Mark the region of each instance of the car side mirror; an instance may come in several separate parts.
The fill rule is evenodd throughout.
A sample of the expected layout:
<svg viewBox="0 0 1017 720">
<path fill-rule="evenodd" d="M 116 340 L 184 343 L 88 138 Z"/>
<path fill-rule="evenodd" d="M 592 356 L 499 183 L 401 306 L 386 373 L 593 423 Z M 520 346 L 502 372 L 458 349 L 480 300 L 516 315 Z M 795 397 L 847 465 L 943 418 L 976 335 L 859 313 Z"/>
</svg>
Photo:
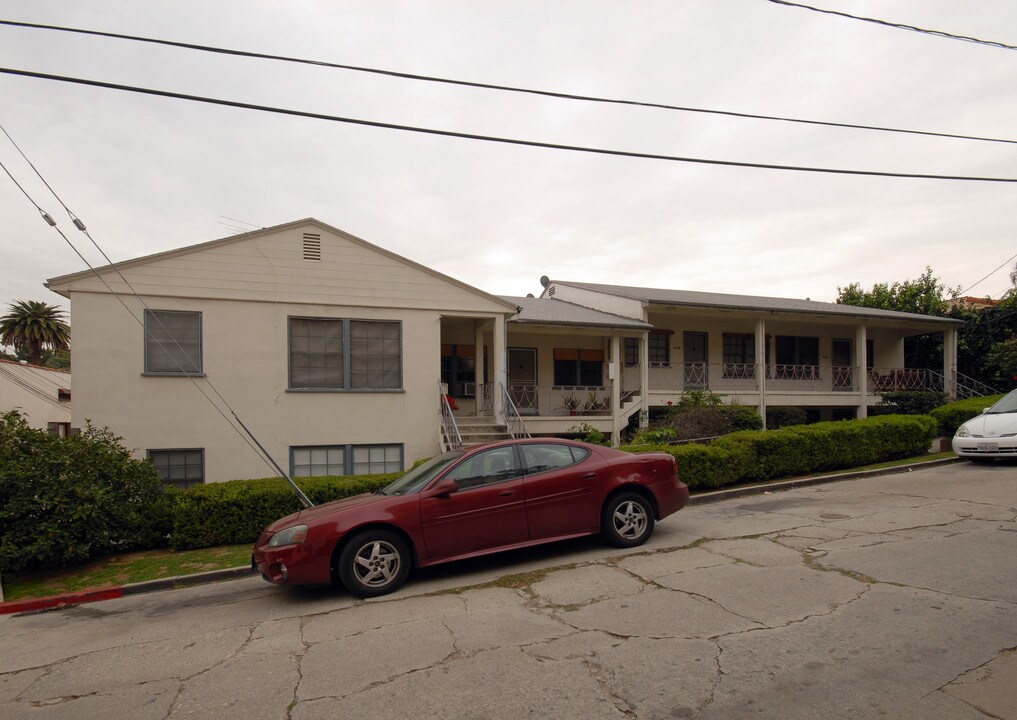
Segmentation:
<svg viewBox="0 0 1017 720">
<path fill-rule="evenodd" d="M 446 477 L 438 481 L 438 483 L 427 492 L 428 496 L 441 498 L 448 497 L 452 494 L 459 491 L 459 487 L 455 480 Z"/>
<path fill-rule="evenodd" d="M 989 412 L 990 408 L 988 407 L 984 408 L 983 407 L 982 414 L 985 414 Z"/>
</svg>

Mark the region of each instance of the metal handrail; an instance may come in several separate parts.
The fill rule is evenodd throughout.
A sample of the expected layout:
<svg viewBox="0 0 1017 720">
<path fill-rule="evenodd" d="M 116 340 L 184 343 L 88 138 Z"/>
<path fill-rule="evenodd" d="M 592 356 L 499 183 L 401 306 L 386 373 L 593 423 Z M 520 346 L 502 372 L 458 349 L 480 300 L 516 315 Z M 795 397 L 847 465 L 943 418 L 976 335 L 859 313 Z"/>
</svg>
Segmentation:
<svg viewBox="0 0 1017 720">
<path fill-rule="evenodd" d="M 505 386 L 501 384 L 505 413 L 505 420 L 507 431 L 513 439 L 522 437 L 527 438 L 531 437 L 530 433 L 526 430 L 525 425 L 516 407 Z"/>
<path fill-rule="evenodd" d="M 461 435 L 450 405 L 448 399 L 446 387 L 441 382 L 439 385 L 441 426 L 441 438 L 443 446 L 442 451 L 455 450 L 461 449 L 463 443 Z"/>
<path fill-rule="evenodd" d="M 954 387 L 954 395 L 959 399 L 964 399 L 983 396 L 999 394 L 999 391 L 984 383 L 975 379 L 960 373 L 956 373 L 956 378 L 953 383 Z M 945 391 L 947 384 L 946 379 L 942 374 L 932 370 L 927 370 L 929 376 L 938 382 L 936 389 Z"/>
</svg>

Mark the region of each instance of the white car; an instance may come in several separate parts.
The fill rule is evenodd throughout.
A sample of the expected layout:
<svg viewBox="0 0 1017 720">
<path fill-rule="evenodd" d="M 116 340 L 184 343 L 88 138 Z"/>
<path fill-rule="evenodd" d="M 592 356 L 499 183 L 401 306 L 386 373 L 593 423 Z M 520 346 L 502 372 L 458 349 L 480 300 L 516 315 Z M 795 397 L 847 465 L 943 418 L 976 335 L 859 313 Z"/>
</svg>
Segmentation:
<svg viewBox="0 0 1017 720">
<path fill-rule="evenodd" d="M 952 439 L 952 448 L 959 457 L 973 461 L 986 460 L 994 458 L 1017 458 L 1017 389 L 1005 396 L 978 416 L 960 425 Z"/>
</svg>

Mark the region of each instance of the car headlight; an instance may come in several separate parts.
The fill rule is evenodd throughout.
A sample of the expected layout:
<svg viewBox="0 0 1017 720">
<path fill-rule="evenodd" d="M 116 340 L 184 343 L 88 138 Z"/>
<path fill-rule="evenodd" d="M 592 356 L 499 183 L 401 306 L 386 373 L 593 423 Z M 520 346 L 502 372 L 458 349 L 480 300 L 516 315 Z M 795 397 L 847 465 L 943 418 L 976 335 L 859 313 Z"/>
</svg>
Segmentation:
<svg viewBox="0 0 1017 720">
<path fill-rule="evenodd" d="M 966 427 L 962 425 L 957 430 L 955 434 L 956 437 L 969 437 L 970 433 Z"/>
<path fill-rule="evenodd" d="M 275 547 L 303 543 L 307 536 L 308 529 L 308 525 L 297 525 L 285 529 L 273 535 L 268 544 L 269 547 Z"/>
</svg>

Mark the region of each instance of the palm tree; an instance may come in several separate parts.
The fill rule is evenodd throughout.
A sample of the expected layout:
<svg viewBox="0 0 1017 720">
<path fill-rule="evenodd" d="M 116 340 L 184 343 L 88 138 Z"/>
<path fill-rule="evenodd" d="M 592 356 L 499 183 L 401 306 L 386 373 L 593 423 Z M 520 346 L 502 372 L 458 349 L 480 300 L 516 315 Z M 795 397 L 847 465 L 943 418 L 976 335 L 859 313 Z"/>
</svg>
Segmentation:
<svg viewBox="0 0 1017 720">
<path fill-rule="evenodd" d="M 9 305 L 9 313 L 0 318 L 0 342 L 27 353 L 32 364 L 41 365 L 43 350 L 68 350 L 70 342 L 70 328 L 65 319 L 65 312 L 59 308 L 40 301 L 18 301 Z"/>
</svg>

